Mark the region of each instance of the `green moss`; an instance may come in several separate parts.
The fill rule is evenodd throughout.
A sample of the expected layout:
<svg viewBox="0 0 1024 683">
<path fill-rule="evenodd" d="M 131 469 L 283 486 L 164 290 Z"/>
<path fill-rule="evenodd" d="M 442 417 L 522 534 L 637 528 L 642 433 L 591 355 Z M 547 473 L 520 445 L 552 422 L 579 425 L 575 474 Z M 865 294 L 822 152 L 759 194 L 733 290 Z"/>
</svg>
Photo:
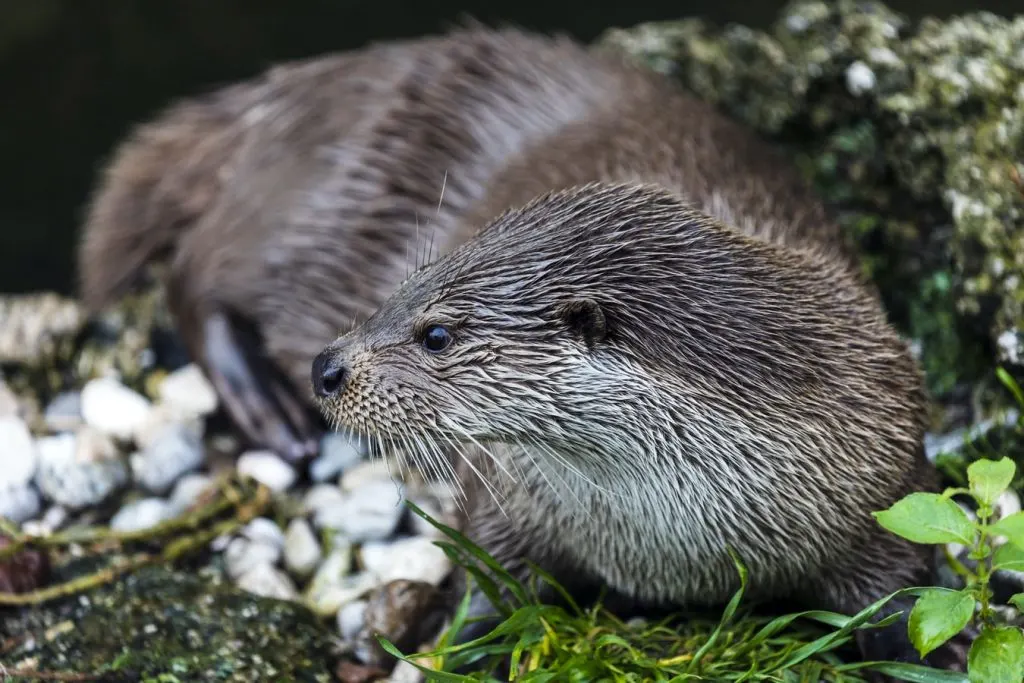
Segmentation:
<svg viewBox="0 0 1024 683">
<path fill-rule="evenodd" d="M 21 645 L 3 656 L 7 667 L 15 670 L 24 662 L 38 670 L 104 673 L 104 680 L 185 681 L 281 681 L 324 682 L 332 680 L 331 634 L 307 609 L 295 603 L 259 598 L 223 583 L 216 578 L 150 567 L 87 595 L 14 613 L 0 611 L 0 641 L 15 637 Z"/>
<path fill-rule="evenodd" d="M 687 88 L 789 148 L 863 255 L 864 269 L 879 286 L 894 322 L 919 342 L 931 390 L 941 397 L 958 385 L 989 376 L 995 362 L 1024 363 L 1024 192 L 1018 180 L 1024 165 L 1024 18 L 1009 20 L 982 12 L 942 21 L 928 19 L 913 25 L 881 3 L 844 0 L 833 3 L 806 1 L 789 4 L 768 33 L 731 25 L 720 29 L 692 19 L 611 30 L 599 41 L 679 79 Z"/>
</svg>

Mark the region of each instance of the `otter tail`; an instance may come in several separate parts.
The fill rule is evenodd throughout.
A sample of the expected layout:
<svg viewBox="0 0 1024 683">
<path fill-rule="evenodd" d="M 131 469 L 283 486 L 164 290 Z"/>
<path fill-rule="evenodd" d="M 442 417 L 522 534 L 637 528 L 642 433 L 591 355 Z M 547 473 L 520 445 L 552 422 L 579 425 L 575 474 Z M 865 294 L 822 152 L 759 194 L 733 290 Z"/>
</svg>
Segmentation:
<svg viewBox="0 0 1024 683">
<path fill-rule="evenodd" d="M 230 117 L 199 100 L 177 105 L 155 120 L 139 126 L 117 150 L 107 167 L 90 203 L 78 251 L 79 289 L 83 302 L 89 310 L 96 311 L 108 305 L 137 282 L 147 264 L 168 255 L 181 236 L 216 200 L 231 146 L 227 144 L 233 133 Z"/>
</svg>

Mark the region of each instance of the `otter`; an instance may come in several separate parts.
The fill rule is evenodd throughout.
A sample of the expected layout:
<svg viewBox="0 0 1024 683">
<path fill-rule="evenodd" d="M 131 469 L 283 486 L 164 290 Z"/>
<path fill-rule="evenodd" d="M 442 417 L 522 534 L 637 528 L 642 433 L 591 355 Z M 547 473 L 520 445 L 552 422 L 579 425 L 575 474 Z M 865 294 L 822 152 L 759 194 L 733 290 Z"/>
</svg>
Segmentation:
<svg viewBox="0 0 1024 683">
<path fill-rule="evenodd" d="M 257 78 L 182 101 L 138 129 L 116 153 L 91 204 L 80 253 L 83 300 L 96 311 L 140 280 L 148 263 L 167 262 L 168 302 L 190 353 L 210 376 L 229 414 L 251 442 L 298 460 L 316 451 L 317 411 L 332 423 L 414 449 L 422 465 L 465 491 L 469 535 L 515 572 L 533 560 L 570 585 L 604 584 L 637 603 L 684 604 L 719 602 L 738 585 L 727 548 L 734 548 L 751 570 L 750 592 L 849 613 L 926 575 L 928 553 L 878 528 L 870 514 L 914 490 L 936 490 L 936 477 L 923 455 L 924 399 L 920 373 L 822 205 L 781 153 L 662 76 L 562 37 L 471 24 L 440 36 L 372 45 L 360 50 L 277 66 Z M 903 617 L 880 637 L 858 637 L 865 657 L 914 660 Z"/>
</svg>

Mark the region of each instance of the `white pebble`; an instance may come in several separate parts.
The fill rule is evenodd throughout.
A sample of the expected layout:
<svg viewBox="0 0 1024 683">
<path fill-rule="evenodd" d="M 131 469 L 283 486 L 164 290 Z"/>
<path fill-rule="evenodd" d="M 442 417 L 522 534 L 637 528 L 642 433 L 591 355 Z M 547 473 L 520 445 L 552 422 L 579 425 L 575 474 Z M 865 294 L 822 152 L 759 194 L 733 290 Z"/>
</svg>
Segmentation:
<svg viewBox="0 0 1024 683">
<path fill-rule="evenodd" d="M 182 425 L 167 425 L 151 443 L 140 452 L 133 455 L 131 461 L 134 478 L 140 485 L 154 493 L 164 493 L 182 476 L 200 467 L 204 460 L 203 442 L 193 431 Z"/>
<path fill-rule="evenodd" d="M 394 482 L 388 461 L 377 458 L 369 461 L 362 462 L 344 473 L 339 481 L 340 488 L 344 491 L 352 491 L 357 490 L 372 482 L 388 481 L 386 482 Z"/>
<path fill-rule="evenodd" d="M 125 386 L 112 377 L 101 377 L 88 381 L 81 392 L 81 414 L 86 423 L 102 433 L 124 440 L 131 439 L 136 432 L 146 421 L 153 406 L 145 397 Z"/>
<path fill-rule="evenodd" d="M 365 612 L 368 604 L 366 600 L 356 600 L 345 605 L 339 610 L 337 616 L 338 627 L 342 638 L 346 641 L 352 642 L 365 623 Z"/>
<path fill-rule="evenodd" d="M 284 546 L 284 559 L 286 568 L 300 578 L 305 578 L 314 572 L 322 559 L 322 550 L 314 532 L 307 521 L 301 518 L 295 518 L 289 524 L 285 535 Z"/>
<path fill-rule="evenodd" d="M 39 494 L 32 485 L 25 485 L 0 488 L 0 516 L 8 519 L 17 524 L 23 523 L 33 518 L 39 514 L 42 507 Z"/>
<path fill-rule="evenodd" d="M 377 576 L 381 584 L 400 579 L 426 582 L 436 586 L 440 584 L 450 572 L 451 564 L 443 550 L 434 544 L 432 540 L 424 537 L 411 537 L 387 543 L 372 542 L 364 544 L 361 548 L 360 555 L 365 570 Z"/>
<path fill-rule="evenodd" d="M 0 494 L 10 488 L 23 488 L 31 481 L 37 469 L 39 457 L 36 445 L 26 424 L 18 416 L 0 416 Z"/>
<path fill-rule="evenodd" d="M 81 409 L 81 397 L 79 392 L 65 392 L 56 396 L 46 408 L 44 414 L 45 423 L 50 430 L 57 432 L 73 431 L 83 424 Z"/>
<path fill-rule="evenodd" d="M 363 456 L 357 444 L 349 435 L 339 432 L 330 432 L 323 437 L 320 444 L 320 455 L 310 463 L 309 470 L 310 478 L 315 482 L 324 482 L 336 477 L 344 471 L 353 467 L 362 461 Z"/>
<path fill-rule="evenodd" d="M 411 663 L 400 659 L 397 663 L 387 679 L 388 683 L 422 683 L 426 680 L 424 674 Z"/>
<path fill-rule="evenodd" d="M 206 492 L 213 488 L 213 480 L 207 475 L 194 473 L 183 476 L 175 485 L 170 496 L 170 502 L 178 514 L 188 509 Z"/>
<path fill-rule="evenodd" d="M 119 457 L 115 446 L 106 436 L 88 428 L 84 428 L 73 434 L 68 433 L 42 438 L 36 441 L 39 457 L 39 463 L 35 478 L 37 486 L 46 498 L 58 504 L 74 509 L 95 505 L 103 501 L 128 481 L 128 468 Z"/>
<path fill-rule="evenodd" d="M 211 414 L 216 411 L 218 404 L 218 398 L 215 390 L 198 365 L 194 364 L 189 364 L 169 374 L 160 385 L 159 390 L 160 401 L 171 407 L 181 415 L 197 417 Z"/>
<path fill-rule="evenodd" d="M 254 566 L 237 579 L 238 587 L 252 594 L 263 597 L 281 600 L 294 600 L 298 597 L 295 585 L 287 575 L 269 564 L 260 564 Z"/>
<path fill-rule="evenodd" d="M 352 559 L 352 547 L 343 540 L 336 537 L 334 546 L 317 569 L 310 582 L 306 592 L 307 602 L 319 613 L 324 615 L 336 613 L 340 604 L 327 597 L 343 587 L 351 571 Z M 329 608 L 333 605 L 333 611 Z"/>
<path fill-rule="evenodd" d="M 402 494 L 391 481 L 377 481 L 367 482 L 363 487 L 349 493 L 341 503 L 320 509 L 315 521 L 322 527 L 330 528 L 340 531 L 353 542 L 359 542 L 385 539 L 394 534 L 405 511 Z"/>
<path fill-rule="evenodd" d="M 325 507 L 343 502 L 344 495 L 338 486 L 327 484 L 319 484 L 310 488 L 303 499 L 303 510 L 307 513 L 313 513 Z"/>
<path fill-rule="evenodd" d="M 225 569 L 229 577 L 236 579 L 258 565 L 275 565 L 281 556 L 281 551 L 278 547 L 240 537 L 236 537 L 231 540 L 224 552 Z"/>
<path fill-rule="evenodd" d="M 288 490 L 296 479 L 296 472 L 289 464 L 272 452 L 268 451 L 250 451 L 240 456 L 237 462 L 237 469 L 239 473 L 249 476 L 276 492 Z"/>
<path fill-rule="evenodd" d="M 848 68 L 846 72 L 846 80 L 847 88 L 852 95 L 859 96 L 864 93 L 873 89 L 876 82 L 876 77 L 873 70 L 866 64 L 859 60 L 852 63 Z"/>
<path fill-rule="evenodd" d="M 169 503 L 161 498 L 147 498 L 130 503 L 119 510 L 110 521 L 110 526 L 113 530 L 123 532 L 134 531 L 152 527 L 173 517 L 174 512 Z"/>
<path fill-rule="evenodd" d="M 376 577 L 366 572 L 361 572 L 344 577 L 337 582 L 326 584 L 312 584 L 306 595 L 305 600 L 316 613 L 322 616 L 335 616 L 341 608 L 353 601 L 361 598 L 380 585 Z"/>
<path fill-rule="evenodd" d="M 252 541 L 274 547 L 279 550 L 283 549 L 285 542 L 285 537 L 284 533 L 276 523 L 269 519 L 262 517 L 251 520 L 241 531 L 242 535 Z"/>
</svg>

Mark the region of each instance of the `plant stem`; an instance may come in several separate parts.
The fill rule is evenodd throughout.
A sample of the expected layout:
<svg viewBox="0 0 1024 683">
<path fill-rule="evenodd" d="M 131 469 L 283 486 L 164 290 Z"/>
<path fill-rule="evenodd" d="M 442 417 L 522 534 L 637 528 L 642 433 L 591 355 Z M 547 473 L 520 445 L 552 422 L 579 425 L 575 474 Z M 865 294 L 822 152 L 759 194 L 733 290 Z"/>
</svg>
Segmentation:
<svg viewBox="0 0 1024 683">
<path fill-rule="evenodd" d="M 990 564 L 992 551 L 989 529 L 989 520 L 993 511 L 985 504 L 981 504 L 978 509 L 977 514 L 979 522 L 979 535 L 975 553 L 977 562 L 976 579 L 976 595 L 980 604 L 979 621 L 983 627 L 993 625 L 992 612 L 990 601 L 991 593 L 989 586 L 989 580 L 991 572 Z"/>
</svg>

